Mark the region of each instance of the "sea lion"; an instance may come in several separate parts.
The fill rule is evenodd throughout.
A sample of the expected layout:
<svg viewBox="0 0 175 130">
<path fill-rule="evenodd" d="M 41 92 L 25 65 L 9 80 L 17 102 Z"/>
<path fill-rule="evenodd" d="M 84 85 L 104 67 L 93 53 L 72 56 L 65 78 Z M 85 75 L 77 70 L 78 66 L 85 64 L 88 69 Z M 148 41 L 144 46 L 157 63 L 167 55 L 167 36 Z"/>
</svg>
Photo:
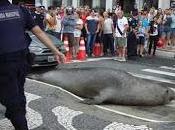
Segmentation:
<svg viewBox="0 0 175 130">
<path fill-rule="evenodd" d="M 73 68 L 69 69 L 64 69 L 56 70 L 44 73 L 39 76 L 38 79 L 39 80 L 59 86 L 79 96 L 86 98 L 83 102 L 89 104 L 99 104 L 107 102 L 110 103 L 124 105 L 131 105 L 152 106 L 161 105 L 169 103 L 170 101 L 175 99 L 175 95 L 174 91 L 167 87 L 162 86 L 159 84 L 154 83 L 146 80 L 135 77 L 125 71 L 108 68 Z"/>
</svg>

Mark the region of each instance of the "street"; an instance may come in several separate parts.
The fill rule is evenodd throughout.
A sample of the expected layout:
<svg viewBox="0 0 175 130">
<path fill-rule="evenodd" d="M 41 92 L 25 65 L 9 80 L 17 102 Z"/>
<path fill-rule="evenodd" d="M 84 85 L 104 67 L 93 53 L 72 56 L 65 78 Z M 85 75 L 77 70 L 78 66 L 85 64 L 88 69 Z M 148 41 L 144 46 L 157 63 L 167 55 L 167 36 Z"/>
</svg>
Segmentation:
<svg viewBox="0 0 175 130">
<path fill-rule="evenodd" d="M 149 107 L 141 106 L 125 106 L 108 104 L 98 105 L 87 105 L 80 102 L 83 99 L 65 90 L 60 86 L 56 86 L 35 80 L 35 75 L 38 76 L 44 72 L 52 70 L 57 71 L 57 68 L 70 68 L 93 67 L 105 67 L 124 70 L 128 72 L 137 77 L 138 77 L 153 81 L 166 86 L 170 87 L 175 90 L 175 63 L 174 59 L 164 59 L 153 57 L 154 58 L 143 57 L 145 58 L 138 59 L 134 61 L 121 62 L 115 61 L 110 58 L 90 59 L 89 62 L 75 63 L 60 65 L 56 68 L 48 69 L 34 69 L 27 79 L 25 86 L 26 95 L 27 99 L 27 117 L 29 124 L 29 128 L 33 130 L 175 130 L 175 101 L 171 102 L 171 103 L 164 106 Z M 3 114 L 5 109 L 0 105 L 0 130 L 13 130 L 12 126 L 8 120 L 4 118 Z"/>
<path fill-rule="evenodd" d="M 71 0 L 0 0 L 0 37 L 1 41 L 0 48 L 0 130 L 105 130 L 175 130 L 175 0 Z M 32 71 L 28 72 L 30 65 Z"/>
</svg>

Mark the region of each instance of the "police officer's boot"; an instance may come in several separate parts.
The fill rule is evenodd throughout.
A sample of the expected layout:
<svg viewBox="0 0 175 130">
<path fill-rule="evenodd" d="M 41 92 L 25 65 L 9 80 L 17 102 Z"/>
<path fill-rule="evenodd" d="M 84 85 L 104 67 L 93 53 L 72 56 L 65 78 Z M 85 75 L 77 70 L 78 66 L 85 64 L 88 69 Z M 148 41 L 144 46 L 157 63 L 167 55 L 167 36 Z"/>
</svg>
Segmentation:
<svg viewBox="0 0 175 130">
<path fill-rule="evenodd" d="M 15 130 L 29 130 L 27 125 L 27 121 L 25 117 L 26 116 L 20 115 L 16 116 L 14 118 L 10 119 L 11 122 L 15 128 Z"/>
</svg>

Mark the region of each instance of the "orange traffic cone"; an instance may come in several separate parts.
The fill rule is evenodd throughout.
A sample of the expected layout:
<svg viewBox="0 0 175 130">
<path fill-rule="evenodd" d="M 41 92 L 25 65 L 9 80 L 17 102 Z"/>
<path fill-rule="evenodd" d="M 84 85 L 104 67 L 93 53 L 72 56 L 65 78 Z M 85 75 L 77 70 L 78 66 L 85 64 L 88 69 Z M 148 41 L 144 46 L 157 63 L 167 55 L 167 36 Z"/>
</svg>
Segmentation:
<svg viewBox="0 0 175 130">
<path fill-rule="evenodd" d="M 159 48 L 163 48 L 161 47 L 165 46 L 165 39 L 163 38 L 159 38 L 159 41 L 158 39 L 156 46 Z"/>
<path fill-rule="evenodd" d="M 66 50 L 66 54 L 65 55 L 66 59 L 65 63 L 67 63 L 71 62 L 72 58 L 72 54 L 70 52 L 69 47 L 68 38 L 66 36 L 64 39 L 64 46 Z"/>
<path fill-rule="evenodd" d="M 97 57 L 101 56 L 101 48 L 100 43 L 95 43 L 94 47 L 93 48 L 93 53 L 95 57 Z"/>
<path fill-rule="evenodd" d="M 79 51 L 77 55 L 77 60 L 82 60 L 80 61 L 86 60 L 86 53 L 85 42 L 83 37 L 81 37 L 80 44 Z"/>
</svg>

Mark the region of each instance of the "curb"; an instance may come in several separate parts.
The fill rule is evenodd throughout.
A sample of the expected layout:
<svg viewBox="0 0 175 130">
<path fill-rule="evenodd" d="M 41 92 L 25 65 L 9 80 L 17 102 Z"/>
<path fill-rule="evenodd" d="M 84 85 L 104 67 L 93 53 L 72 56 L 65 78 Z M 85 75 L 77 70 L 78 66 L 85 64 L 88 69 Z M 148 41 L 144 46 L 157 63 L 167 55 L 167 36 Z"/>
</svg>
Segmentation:
<svg viewBox="0 0 175 130">
<path fill-rule="evenodd" d="M 175 52 L 171 51 L 163 50 L 159 49 L 157 50 L 156 51 L 156 55 L 160 57 L 165 58 L 175 59 Z"/>
</svg>

